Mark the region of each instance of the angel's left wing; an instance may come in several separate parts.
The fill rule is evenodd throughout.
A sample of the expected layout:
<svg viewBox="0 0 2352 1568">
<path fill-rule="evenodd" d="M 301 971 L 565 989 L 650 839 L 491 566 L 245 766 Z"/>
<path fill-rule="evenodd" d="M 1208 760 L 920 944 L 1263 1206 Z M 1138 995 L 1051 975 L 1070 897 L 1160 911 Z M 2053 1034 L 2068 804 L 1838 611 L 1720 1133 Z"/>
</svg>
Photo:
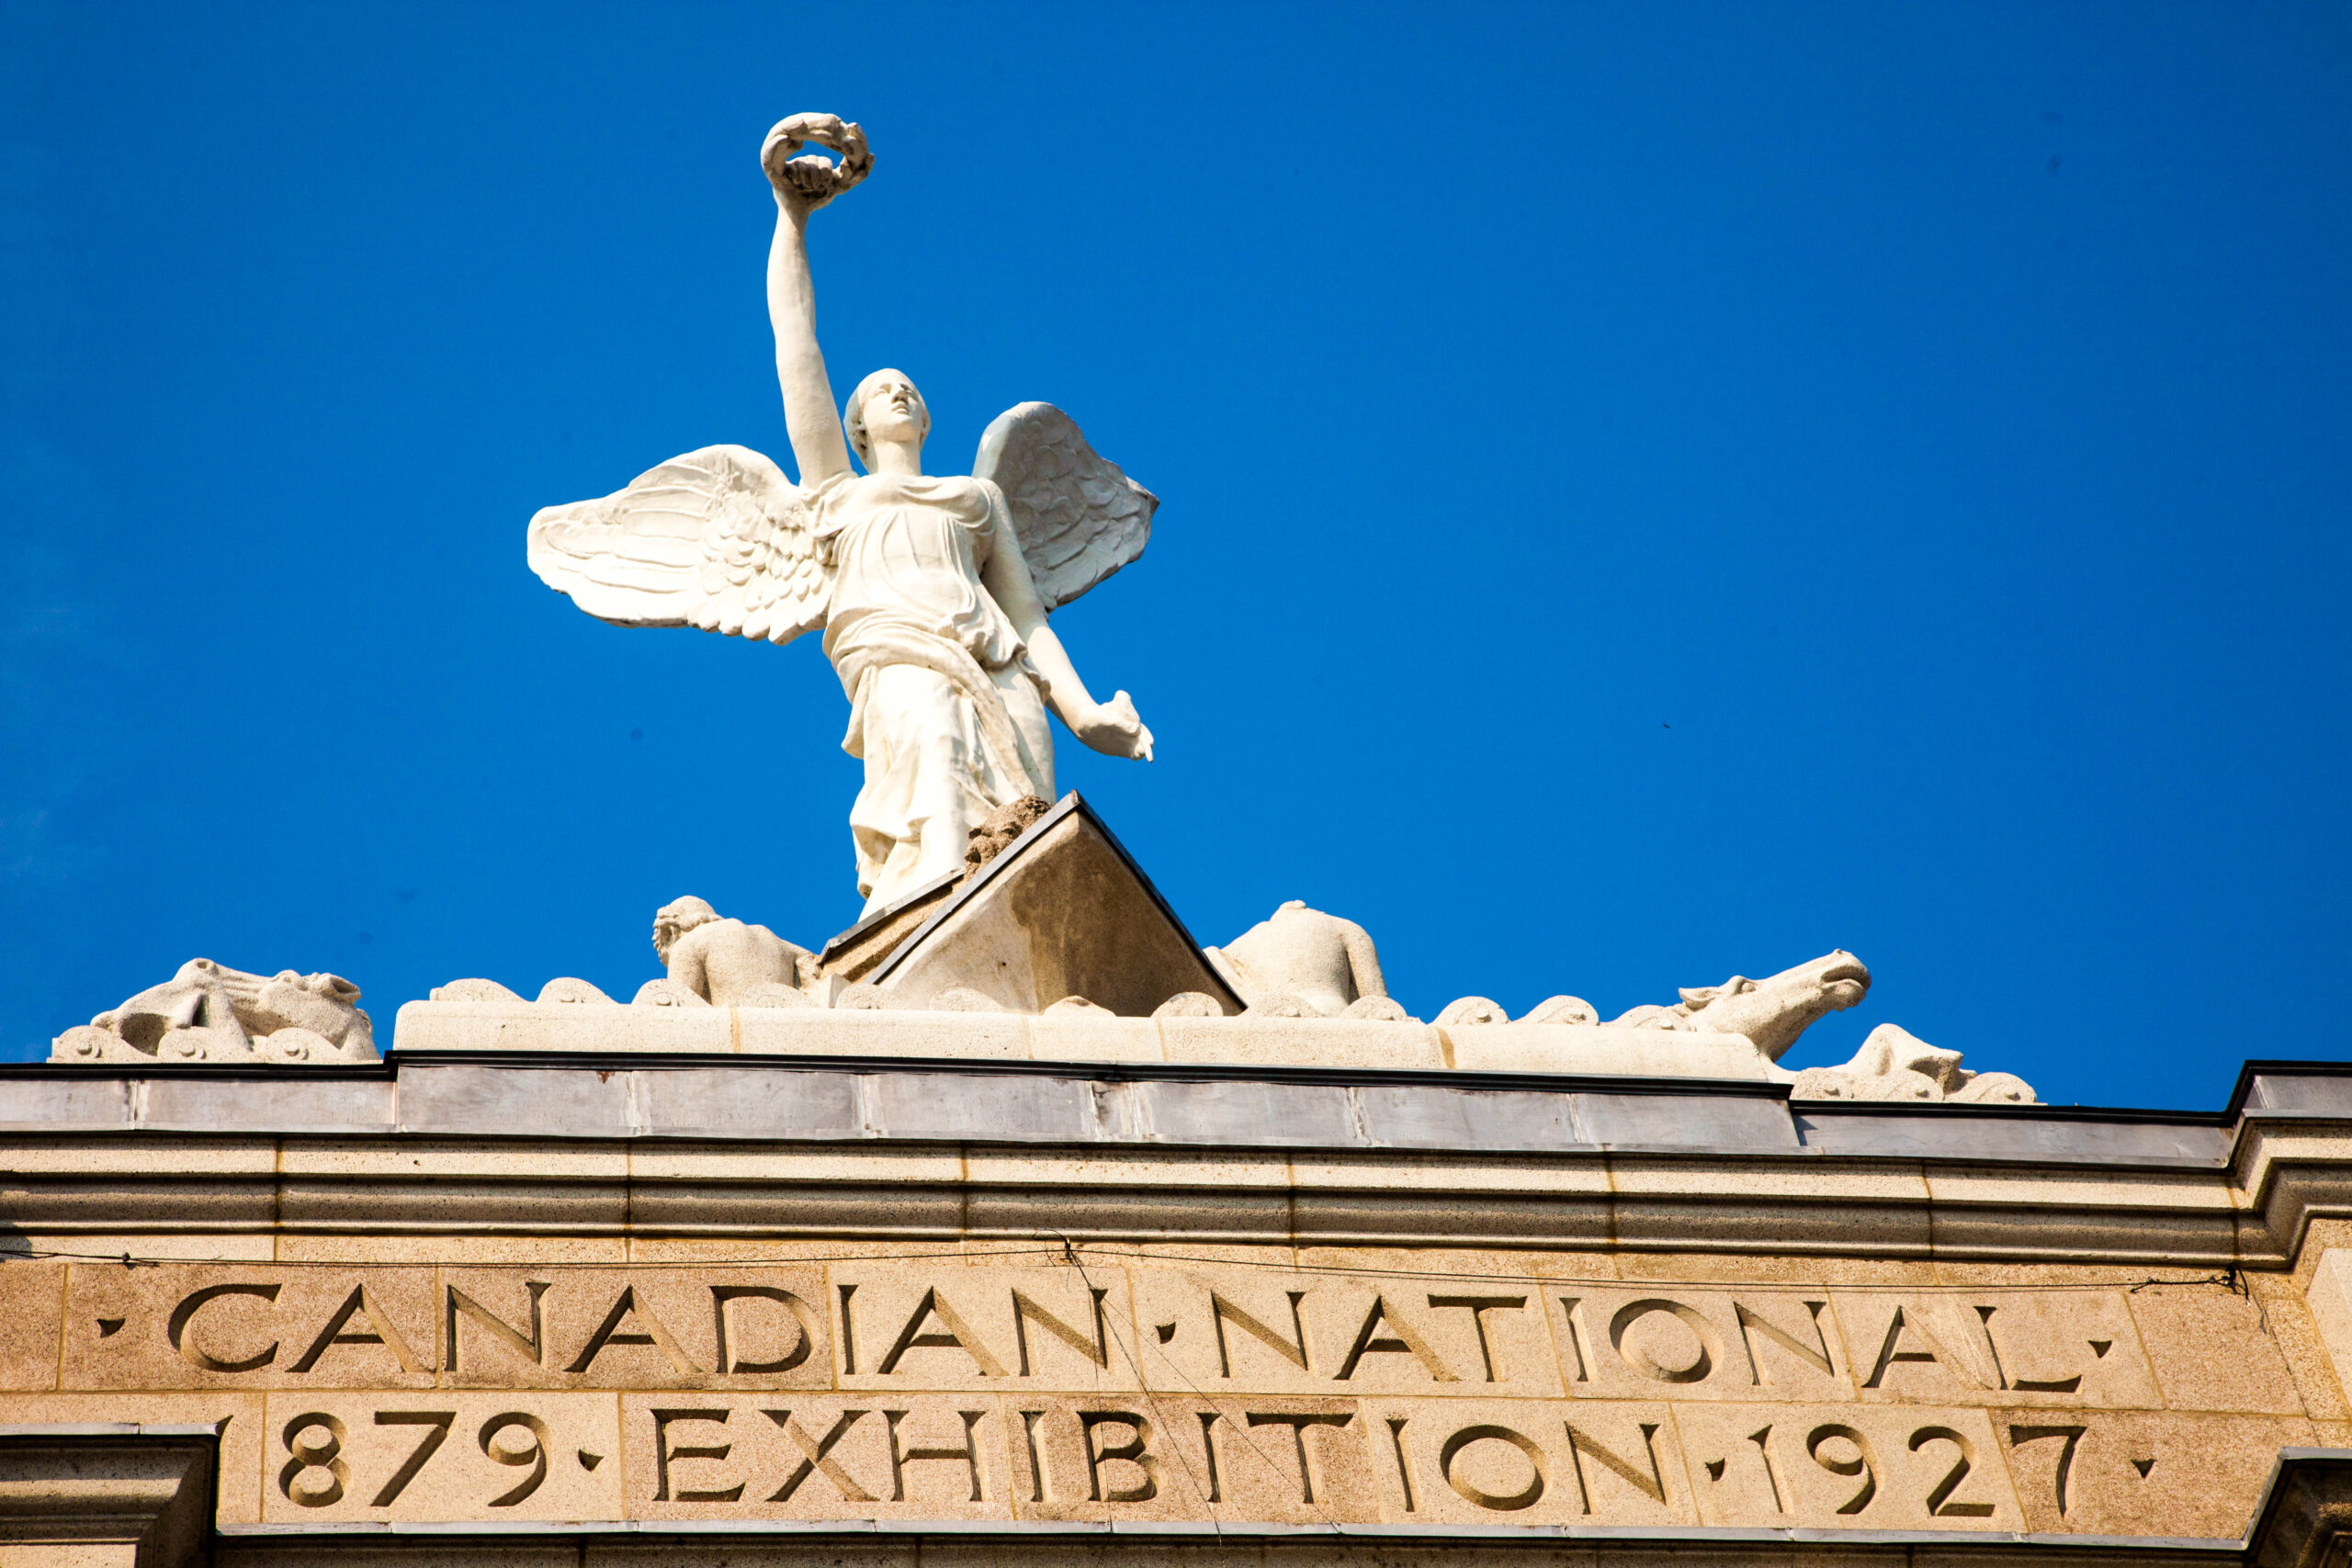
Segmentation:
<svg viewBox="0 0 2352 1568">
<path fill-rule="evenodd" d="M 1092 450 L 1074 421 L 1053 405 L 1035 401 L 1019 404 L 998 417 L 983 434 L 973 469 L 974 477 L 996 482 L 1006 497 L 1026 565 L 1047 610 L 1071 601 L 1144 553 L 1158 498 Z"/>
</svg>

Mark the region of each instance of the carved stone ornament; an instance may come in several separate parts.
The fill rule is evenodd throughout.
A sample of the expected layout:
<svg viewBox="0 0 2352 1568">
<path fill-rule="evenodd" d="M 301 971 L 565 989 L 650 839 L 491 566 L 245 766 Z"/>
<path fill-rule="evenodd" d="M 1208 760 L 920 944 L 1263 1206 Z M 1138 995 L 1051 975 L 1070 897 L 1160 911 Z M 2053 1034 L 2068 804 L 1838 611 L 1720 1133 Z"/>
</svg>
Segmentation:
<svg viewBox="0 0 2352 1568">
<path fill-rule="evenodd" d="M 2006 1072 L 1975 1073 L 1962 1068 L 1962 1052 L 1933 1046 L 1893 1023 L 1875 1027 L 1850 1061 L 1839 1066 L 1806 1068 L 1797 1074 L 1792 1098 L 2024 1104 L 2039 1103 L 2035 1092 L 2023 1079 Z"/>
<path fill-rule="evenodd" d="M 85 1025 L 68 1030 L 53 1041 L 51 1061 L 155 1063 L 232 1062 L 327 1063 L 379 1060 L 368 1015 L 356 1007 L 360 987 L 337 976 L 285 970 L 271 977 L 232 969 L 198 957 L 183 965 L 171 980 L 139 993 Z"/>
<path fill-rule="evenodd" d="M 1866 967 L 1850 953 L 1837 951 L 1758 981 L 1736 975 L 1719 986 L 1681 989 L 1678 1005 L 1636 1007 L 1613 1021 L 1617 1025 L 1671 1030 L 1696 1030 L 1743 1035 L 1776 1063 L 1811 1024 L 1828 1013 L 1854 1007 L 1866 996 L 1871 980 Z"/>
<path fill-rule="evenodd" d="M 1365 998 L 1387 998 L 1374 942 L 1363 926 L 1309 908 L 1302 900 L 1284 901 L 1271 916 L 1223 947 L 1205 950 L 1254 1012 L 1274 1016 L 1366 1016 L 1349 1010 Z"/>
</svg>

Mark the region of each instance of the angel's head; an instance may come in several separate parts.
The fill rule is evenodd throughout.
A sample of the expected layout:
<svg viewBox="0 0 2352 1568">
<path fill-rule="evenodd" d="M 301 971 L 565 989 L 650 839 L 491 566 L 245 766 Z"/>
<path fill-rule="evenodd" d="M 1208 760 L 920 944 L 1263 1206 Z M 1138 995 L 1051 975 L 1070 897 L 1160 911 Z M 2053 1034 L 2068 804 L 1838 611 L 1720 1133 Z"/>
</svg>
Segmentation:
<svg viewBox="0 0 2352 1568">
<path fill-rule="evenodd" d="M 861 462 L 872 472 L 876 468 L 876 451 L 880 448 L 903 447 L 910 458 L 918 458 L 930 427 L 929 410 L 910 379 L 899 370 L 884 368 L 868 375 L 855 387 L 844 408 L 842 421 L 847 441 Z M 909 465 L 913 471 L 919 471 L 919 464 Z"/>
</svg>

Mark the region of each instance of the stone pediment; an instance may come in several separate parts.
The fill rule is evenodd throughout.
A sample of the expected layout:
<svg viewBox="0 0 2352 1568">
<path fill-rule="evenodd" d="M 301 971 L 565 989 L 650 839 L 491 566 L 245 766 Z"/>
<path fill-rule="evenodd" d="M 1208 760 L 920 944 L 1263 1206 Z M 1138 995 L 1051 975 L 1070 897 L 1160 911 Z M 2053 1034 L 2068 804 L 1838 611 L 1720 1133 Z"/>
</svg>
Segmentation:
<svg viewBox="0 0 2352 1568">
<path fill-rule="evenodd" d="M 921 920 L 899 936 L 897 909 L 860 925 L 827 945 L 825 958 L 844 970 L 877 944 L 860 933 L 876 925 L 893 937 L 886 953 L 853 976 L 881 989 L 888 1006 L 924 1008 L 949 991 L 966 991 L 1016 1013 L 1039 1013 L 1068 998 L 1080 998 L 1117 1016 L 1148 1017 L 1178 996 L 1206 997 L 1219 1014 L 1238 1014 L 1247 1005 L 1204 955 L 1171 907 L 1098 815 L 1072 791 L 980 868 L 953 885 L 928 890 L 913 901 Z"/>
</svg>

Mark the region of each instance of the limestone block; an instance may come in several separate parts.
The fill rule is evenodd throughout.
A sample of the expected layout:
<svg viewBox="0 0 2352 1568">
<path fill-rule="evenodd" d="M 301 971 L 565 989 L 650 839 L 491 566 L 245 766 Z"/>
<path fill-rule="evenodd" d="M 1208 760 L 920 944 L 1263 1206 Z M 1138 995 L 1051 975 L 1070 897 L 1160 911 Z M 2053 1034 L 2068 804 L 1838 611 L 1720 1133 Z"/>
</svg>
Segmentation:
<svg viewBox="0 0 2352 1568">
<path fill-rule="evenodd" d="M 1017 1060 L 1028 1055 L 1027 1021 L 1012 1014 L 848 1008 L 797 1010 L 741 1010 L 736 1012 L 741 1049 L 744 1054 L 964 1058 Z"/>
<path fill-rule="evenodd" d="M 2305 1300 L 2335 1370 L 2341 1389 L 2352 1392 L 2352 1250 L 2330 1247 L 2322 1251 L 2305 1291 Z"/>
<path fill-rule="evenodd" d="M 0 1390 L 47 1390 L 58 1387 L 60 1335 L 65 1283 L 64 1264 L 17 1258 L 0 1266 Z"/>
<path fill-rule="evenodd" d="M 73 1267 L 63 1310 L 62 1382 L 67 1388 L 139 1390 L 294 1386 L 317 1389 L 431 1387 L 438 1357 L 438 1314 L 430 1269 L 291 1269 L 266 1264 L 240 1267 L 171 1264 L 126 1269 L 118 1266 L 81 1264 Z"/>
<path fill-rule="evenodd" d="M 1132 1086 L 1130 1100 L 1136 1131 L 1148 1140 L 1175 1143 L 1239 1143 L 1291 1146 L 1345 1146 L 1357 1141 L 1357 1122 L 1348 1090 L 1336 1086 L 1236 1080 L 1199 1082 L 1142 1082 Z"/>
<path fill-rule="evenodd" d="M 400 1127 L 404 1132 L 445 1135 L 508 1135 L 605 1138 L 627 1137 L 635 1130 L 627 1078 L 616 1074 L 520 1069 L 462 1063 L 412 1066 L 401 1075 L 399 1097 Z"/>
<path fill-rule="evenodd" d="M 1164 1058 L 1160 1031 L 1155 1020 L 1121 1019 L 1110 1016 L 1079 1017 L 1060 1015 L 1037 1017 L 1027 1021 L 1030 1058 L 1041 1061 L 1085 1061 L 1156 1062 Z"/>
<path fill-rule="evenodd" d="M 1447 1065 L 1458 1070 L 1604 1076 L 1716 1077 L 1770 1082 L 1774 1071 L 1770 1059 L 1744 1036 L 1688 1031 L 1668 1031 L 1610 1025 L 1521 1024 L 1462 1023 L 1443 1026 L 1441 1032 L 1451 1051 Z"/>
<path fill-rule="evenodd" d="M 2167 1407 L 2174 1409 L 2286 1415 L 2304 1414 L 2278 1342 L 2267 1327 L 2259 1305 L 2218 1282 L 2147 1286 L 2131 1292 L 2126 1300 Z"/>
<path fill-rule="evenodd" d="M 2312 1442 L 2312 1426 L 2301 1419 L 2155 1412 L 2080 1412 L 2042 1408 L 1995 1410 L 1990 1415 L 2027 1518 L 2026 1529 L 2054 1533 L 2124 1536 L 2161 1533 L 2166 1536 L 2229 1540 L 2245 1534 L 2283 1448 Z"/>
<path fill-rule="evenodd" d="M 1905 1293 L 1838 1289 L 1829 1293 L 1860 1398 L 1866 1403 L 2009 1403 L 2069 1408 L 2154 1408 L 2167 1403 L 2134 1322 L 2139 1298 L 2118 1289 L 2015 1292 L 1991 1290 Z"/>
<path fill-rule="evenodd" d="M 1006 1401 L 989 1395 L 899 1394 L 888 1400 L 831 1393 L 781 1393 L 768 1396 L 628 1394 L 620 1403 L 627 1453 L 627 1512 L 648 1520 L 801 1519 L 1011 1520 L 1015 1511 L 1013 1450 L 1022 1423 Z"/>
<path fill-rule="evenodd" d="M 283 1391 L 266 1396 L 262 1498 L 265 1522 L 313 1527 L 345 1521 L 561 1520 L 615 1518 L 623 1516 L 619 1415 L 610 1395 L 538 1393 L 519 1402 L 511 1392 L 477 1393 L 438 1389 L 386 1393 Z"/>
<path fill-rule="evenodd" d="M 716 1138 L 839 1138 L 861 1136 L 865 1131 L 856 1077 L 849 1073 L 799 1072 L 744 1072 L 731 1066 L 666 1071 L 643 1075 L 637 1087 L 645 1132 L 662 1137 L 691 1136 Z"/>
<path fill-rule="evenodd" d="M 556 1051 L 728 1052 L 734 1047 L 735 1031 L 729 1010 L 711 1008 L 631 1008 L 459 1000 L 428 1000 L 403 1004 L 395 1020 L 394 1044 L 406 1052 L 484 1051 Z"/>
<path fill-rule="evenodd" d="M 1840 1404 L 1856 1403 L 1855 1382 L 1826 1291 L 1792 1294 L 1763 1289 L 1743 1291 L 1673 1283 L 1608 1286 L 1572 1283 L 1548 1286 L 1538 1304 L 1546 1316 L 1558 1350 L 1566 1387 L 1578 1397 L 1611 1399 L 1673 1398 L 1679 1401 L 1781 1401 Z"/>
<path fill-rule="evenodd" d="M 1446 1527 L 1690 1526 L 1702 1522 L 1673 1409 L 1663 1403 L 1568 1404 L 1496 1399 L 1406 1400 L 1367 1398 L 1358 1407 L 1358 1416 L 1379 1456 L 1377 1470 L 1388 1518 L 1395 1522 Z"/>
<path fill-rule="evenodd" d="M 1385 1515 L 1381 1438 L 1353 1400 L 1274 1396 L 1209 1399 L 1162 1393 L 1147 1397 L 1047 1397 L 1019 1402 L 1021 1429 L 1013 1445 L 1015 1494 L 1023 1518 L 1083 1521 L 1112 1517 L 1138 1523 L 1199 1519 L 1214 1508 L 1225 1517 L 1316 1527 L 1377 1520 Z"/>
<path fill-rule="evenodd" d="M 931 1258 L 902 1263 L 863 1262 L 837 1267 L 832 1275 L 841 1352 L 834 1382 L 843 1390 L 880 1392 L 906 1388 L 986 1393 L 1021 1382 L 1031 1388 L 1132 1390 L 1137 1387 L 1132 1344 L 1120 1348 L 1135 1320 L 1125 1271 L 1114 1268 L 954 1266 Z"/>
<path fill-rule="evenodd" d="M 2024 1519 L 1990 1416 L 1983 1408 L 1829 1408 L 1799 1404 L 1725 1406 L 1677 1404 L 1675 1417 L 1702 1517 L 1716 1522 L 1792 1524 L 1823 1530 L 2018 1530 Z"/>
<path fill-rule="evenodd" d="M 1173 1017 L 1159 1020 L 1169 1061 L 1397 1070 L 1439 1068 L 1446 1066 L 1436 1036 L 1427 1025 L 1305 1017 L 1281 1018 L 1203 1019 Z"/>
<path fill-rule="evenodd" d="M 780 1389 L 822 1386 L 829 1381 L 832 1354 L 824 1276 L 818 1269 L 786 1265 L 743 1269 L 450 1268 L 440 1271 L 438 1306 L 443 1317 L 445 1382 L 459 1386 L 498 1388 L 660 1388 L 691 1390 L 754 1386 Z"/>
<path fill-rule="evenodd" d="M 1135 1269 L 1136 1315 L 1146 1371 L 1157 1387 L 1180 1386 L 1213 1393 L 1559 1398 L 1566 1391 L 1545 1316 L 1544 1292 L 1541 1285 L 1253 1269 L 1219 1271 L 1169 1267 Z"/>
</svg>

